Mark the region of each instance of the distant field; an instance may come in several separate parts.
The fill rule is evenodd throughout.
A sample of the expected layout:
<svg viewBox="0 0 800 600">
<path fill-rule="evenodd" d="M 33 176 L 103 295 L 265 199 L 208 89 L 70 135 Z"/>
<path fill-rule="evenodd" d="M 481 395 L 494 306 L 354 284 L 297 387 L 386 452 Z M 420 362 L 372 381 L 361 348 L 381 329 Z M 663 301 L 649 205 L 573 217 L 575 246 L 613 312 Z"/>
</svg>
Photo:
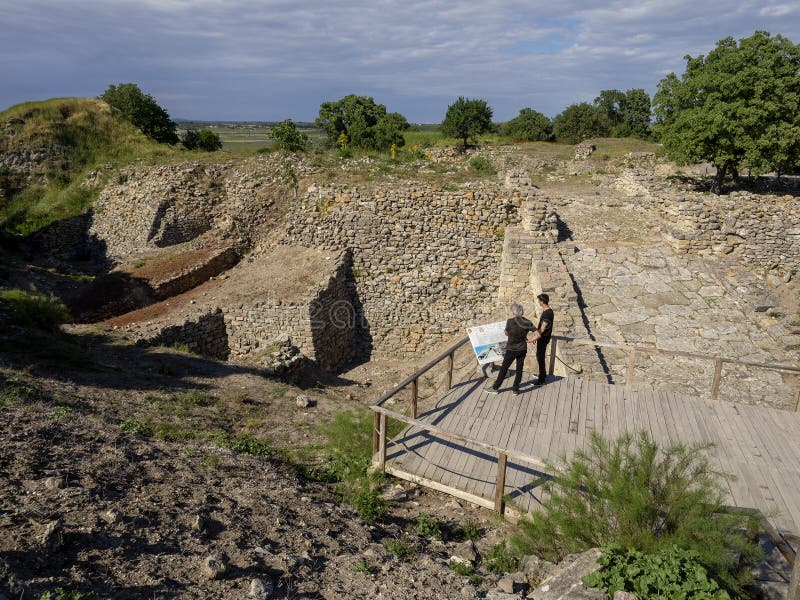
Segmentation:
<svg viewBox="0 0 800 600">
<path fill-rule="evenodd" d="M 196 121 L 179 121 L 178 126 L 179 135 L 188 129 L 208 129 L 216 133 L 220 138 L 223 144 L 223 149 L 235 152 L 253 152 L 273 144 L 268 134 L 275 122 L 218 122 Z M 323 131 L 310 123 L 297 123 L 298 128 L 306 133 L 314 144 L 321 144 L 325 137 Z"/>
</svg>

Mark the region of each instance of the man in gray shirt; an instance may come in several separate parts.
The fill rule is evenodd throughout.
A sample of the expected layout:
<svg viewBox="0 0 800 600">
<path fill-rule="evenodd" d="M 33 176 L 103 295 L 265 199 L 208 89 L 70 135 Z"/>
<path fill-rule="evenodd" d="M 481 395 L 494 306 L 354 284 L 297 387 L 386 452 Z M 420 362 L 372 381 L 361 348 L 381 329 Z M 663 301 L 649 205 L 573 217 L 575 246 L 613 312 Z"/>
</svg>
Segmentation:
<svg viewBox="0 0 800 600">
<path fill-rule="evenodd" d="M 512 362 L 516 361 L 515 368 L 515 375 L 512 390 L 515 395 L 520 393 L 519 389 L 523 371 L 523 366 L 527 351 L 527 333 L 537 330 L 532 322 L 523 316 L 524 310 L 520 304 L 514 303 L 511 307 L 513 317 L 507 320 L 505 331 L 508 338 L 502 365 L 495 383 L 486 390 L 490 393 L 498 393 L 501 384 L 505 377 Z"/>
</svg>

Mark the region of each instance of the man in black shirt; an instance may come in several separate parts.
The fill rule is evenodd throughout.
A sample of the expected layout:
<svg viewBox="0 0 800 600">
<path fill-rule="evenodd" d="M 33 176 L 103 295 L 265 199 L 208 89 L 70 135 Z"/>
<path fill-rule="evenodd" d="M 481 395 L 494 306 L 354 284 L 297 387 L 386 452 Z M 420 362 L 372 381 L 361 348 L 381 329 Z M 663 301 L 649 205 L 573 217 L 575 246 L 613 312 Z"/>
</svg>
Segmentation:
<svg viewBox="0 0 800 600">
<path fill-rule="evenodd" d="M 490 393 L 498 393 L 501 384 L 512 362 L 516 361 L 514 382 L 512 389 L 515 395 L 520 393 L 519 388 L 522 376 L 524 362 L 527 351 L 527 334 L 535 330 L 532 322 L 523 316 L 524 309 L 520 304 L 514 303 L 511 307 L 513 317 L 507 320 L 505 331 L 508 338 L 502 365 L 495 383 L 486 390 Z"/>
<path fill-rule="evenodd" d="M 551 338 L 553 329 L 554 315 L 553 311 L 549 306 L 549 296 L 544 293 L 537 295 L 537 299 L 542 310 L 542 313 L 533 337 L 537 344 L 536 351 L 539 373 L 536 385 L 543 385 L 547 377 L 547 372 L 545 366 L 545 355 L 547 346 Z"/>
</svg>

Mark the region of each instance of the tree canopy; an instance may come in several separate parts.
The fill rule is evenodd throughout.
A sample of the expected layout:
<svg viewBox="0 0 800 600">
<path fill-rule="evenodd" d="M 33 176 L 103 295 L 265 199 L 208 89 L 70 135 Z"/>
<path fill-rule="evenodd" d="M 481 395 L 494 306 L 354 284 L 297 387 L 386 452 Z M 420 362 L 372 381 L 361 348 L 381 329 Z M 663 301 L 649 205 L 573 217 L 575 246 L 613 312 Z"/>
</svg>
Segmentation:
<svg viewBox="0 0 800 600">
<path fill-rule="evenodd" d="M 775 168 L 779 173 L 796 165 L 800 159 L 800 47 L 781 35 L 773 37 L 766 31 L 758 31 L 737 43 L 731 36 L 721 40 L 707 56 L 686 57 L 686 70 L 680 78 L 672 72 L 660 82 L 654 100 L 655 123 L 654 131 L 670 158 L 680 163 L 710 161 L 717 169 L 713 190 L 719 192 L 727 172 L 737 173 L 743 166 L 759 174 Z"/>
<path fill-rule="evenodd" d="M 469 99 L 460 96 L 454 103 L 449 106 L 440 128 L 441 133 L 447 136 L 454 137 L 462 140 L 465 149 L 470 139 L 477 141 L 477 136 L 491 130 L 493 126 L 492 121 L 493 111 L 486 101 L 481 99 Z"/>
<path fill-rule="evenodd" d="M 182 145 L 188 150 L 195 150 L 197 149 L 209 152 L 213 152 L 222 148 L 222 141 L 216 133 L 208 129 L 204 129 L 199 131 L 188 129 L 181 139 Z"/>
<path fill-rule="evenodd" d="M 611 121 L 603 108 L 583 102 L 569 106 L 561 113 L 554 118 L 554 135 L 560 141 L 575 144 L 592 137 L 604 137 L 610 134 L 612 127 Z"/>
<path fill-rule="evenodd" d="M 642 88 L 630 89 L 625 92 L 616 89 L 608 90 L 602 90 L 599 95 L 594 101 L 595 106 L 603 109 L 609 118 L 612 128 L 611 135 L 617 137 L 637 137 L 644 138 L 649 135 L 650 123 L 651 103 L 649 95 Z"/>
<path fill-rule="evenodd" d="M 502 129 L 503 134 L 518 140 L 537 141 L 549 140 L 552 136 L 553 128 L 553 124 L 550 118 L 543 114 L 531 108 L 522 108 L 518 116 L 503 124 Z"/>
<path fill-rule="evenodd" d="M 176 125 L 170 118 L 166 110 L 159 106 L 151 95 L 143 93 L 135 83 L 124 83 L 117 86 L 110 85 L 100 98 L 111 106 L 112 110 L 117 113 L 137 127 L 149 137 L 160 143 L 175 144 L 179 141 L 176 129 Z"/>
<path fill-rule="evenodd" d="M 318 127 L 322 128 L 327 136 L 327 145 L 333 148 L 345 134 L 348 146 L 370 150 L 386 150 L 393 144 L 397 146 L 404 145 L 403 131 L 409 127 L 406 117 L 398 113 L 388 113 L 385 105 L 376 103 L 372 97 L 359 96 L 351 94 L 335 102 L 325 102 L 320 105 L 319 115 L 315 121 Z"/>
</svg>

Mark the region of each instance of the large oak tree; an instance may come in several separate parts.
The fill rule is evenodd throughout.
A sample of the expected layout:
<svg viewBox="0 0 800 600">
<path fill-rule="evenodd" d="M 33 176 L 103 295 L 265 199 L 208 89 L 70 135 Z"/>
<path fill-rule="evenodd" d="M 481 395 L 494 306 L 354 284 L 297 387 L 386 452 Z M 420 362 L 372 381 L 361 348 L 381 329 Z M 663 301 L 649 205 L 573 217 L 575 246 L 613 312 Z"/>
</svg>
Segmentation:
<svg viewBox="0 0 800 600">
<path fill-rule="evenodd" d="M 736 173 L 743 167 L 760 174 L 773 169 L 779 172 L 795 167 L 800 159 L 800 47 L 781 35 L 773 37 L 766 31 L 759 31 L 737 43 L 732 37 L 721 40 L 707 56 L 687 57 L 686 71 L 680 78 L 672 73 L 663 79 L 654 98 L 655 132 L 670 158 L 680 163 L 708 161 L 717 168 L 713 191 L 719 193 L 727 173 Z"/>
</svg>

